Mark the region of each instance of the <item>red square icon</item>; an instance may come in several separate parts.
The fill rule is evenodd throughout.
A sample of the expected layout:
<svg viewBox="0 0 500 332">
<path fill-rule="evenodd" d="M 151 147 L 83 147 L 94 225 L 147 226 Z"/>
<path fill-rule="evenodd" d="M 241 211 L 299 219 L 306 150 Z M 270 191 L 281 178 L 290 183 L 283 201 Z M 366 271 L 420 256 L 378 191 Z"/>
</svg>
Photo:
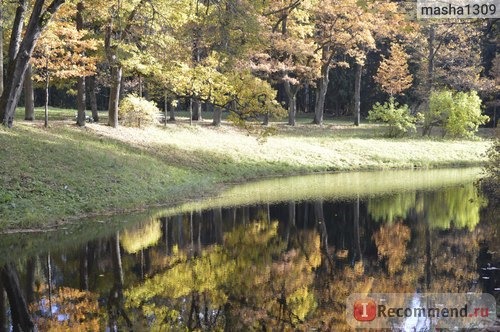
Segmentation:
<svg viewBox="0 0 500 332">
<path fill-rule="evenodd" d="M 366 299 L 358 300 L 354 302 L 353 309 L 354 318 L 358 321 L 371 321 L 375 319 L 376 315 L 376 305 L 375 301 L 369 298 Z"/>
</svg>

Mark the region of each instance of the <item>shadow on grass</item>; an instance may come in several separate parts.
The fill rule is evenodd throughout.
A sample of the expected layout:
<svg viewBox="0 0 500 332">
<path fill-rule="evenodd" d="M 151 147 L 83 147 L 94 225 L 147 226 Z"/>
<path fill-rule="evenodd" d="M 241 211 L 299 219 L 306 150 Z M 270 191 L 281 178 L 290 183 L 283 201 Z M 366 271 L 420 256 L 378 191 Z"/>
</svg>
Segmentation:
<svg viewBox="0 0 500 332">
<path fill-rule="evenodd" d="M 90 213 L 109 211 L 120 211 L 139 208 L 154 204 L 169 204 L 208 192 L 217 190 L 217 183 L 278 174 L 292 174 L 300 170 L 285 163 L 243 162 L 238 163 L 221 153 L 204 152 L 199 150 L 190 152 L 167 145 L 154 145 L 149 148 L 130 145 L 108 137 L 103 138 L 86 131 L 65 127 L 57 127 L 46 129 L 27 126 L 19 126 L 11 130 L 14 135 L 0 135 L 0 144 L 2 154 L 9 157 L 0 159 L 0 229 L 17 228 L 44 227 L 64 218 L 85 216 Z"/>
</svg>

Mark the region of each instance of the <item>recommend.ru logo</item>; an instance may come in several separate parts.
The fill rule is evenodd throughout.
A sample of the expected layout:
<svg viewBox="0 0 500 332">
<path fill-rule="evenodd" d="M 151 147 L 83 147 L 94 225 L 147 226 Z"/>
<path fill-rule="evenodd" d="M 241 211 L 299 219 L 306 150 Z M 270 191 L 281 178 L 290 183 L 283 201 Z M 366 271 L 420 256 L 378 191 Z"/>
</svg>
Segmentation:
<svg viewBox="0 0 500 332">
<path fill-rule="evenodd" d="M 386 328 L 421 331 L 429 331 L 443 329 L 472 328 L 485 328 L 493 325 L 496 318 L 496 300 L 491 294 L 459 293 L 398 294 L 394 293 L 374 293 L 372 294 L 352 294 L 347 298 L 346 316 L 348 324 L 356 328 Z"/>
</svg>

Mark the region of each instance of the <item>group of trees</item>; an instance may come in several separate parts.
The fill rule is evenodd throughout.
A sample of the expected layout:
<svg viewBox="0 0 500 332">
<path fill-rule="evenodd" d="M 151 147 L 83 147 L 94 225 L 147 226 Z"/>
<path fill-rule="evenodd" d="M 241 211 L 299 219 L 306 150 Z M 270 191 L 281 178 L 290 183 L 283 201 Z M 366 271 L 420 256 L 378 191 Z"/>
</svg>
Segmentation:
<svg viewBox="0 0 500 332">
<path fill-rule="evenodd" d="M 98 120 L 96 94 L 107 95 L 109 125 L 117 127 L 120 100 L 130 93 L 158 102 L 168 108 L 181 103 L 190 109 L 194 120 L 201 119 L 202 108 L 214 111 L 214 125 L 220 124 L 221 111 L 228 110 L 239 119 L 263 119 L 266 123 L 270 116 L 282 116 L 288 107 L 288 123 L 294 126 L 297 109 L 314 110 L 314 123 L 321 124 L 325 110 L 332 103 L 326 91 L 344 91 L 343 104 L 354 117 L 354 123 L 359 126 L 362 100 L 367 111 L 375 101 L 384 101 L 386 93 L 393 110 L 397 99 L 418 106 L 420 110 L 428 110 L 431 91 L 444 87 L 460 91 L 476 90 L 482 99 L 494 106 L 499 86 L 494 80 L 498 66 L 494 37 L 498 30 L 498 22 L 494 20 L 416 21 L 414 4 L 364 0 L 286 0 L 274 1 L 184 0 L 180 1 L 138 0 L 113 1 L 87 0 L 72 2 L 39 0 L 33 3 L 20 0 L 2 5 L 2 33 L 9 41 L 4 64 L 6 73 L 0 103 L 0 113 L 3 123 L 10 126 L 24 85 L 26 98 L 27 120 L 34 117 L 29 111 L 32 100 L 32 80 L 43 81 L 47 92 L 50 83 L 75 93 L 78 111 L 77 124 L 83 127 L 88 94 L 94 120 Z M 338 81 L 340 75 L 347 75 L 348 79 Z M 418 107 L 411 107 L 411 113 L 415 113 Z"/>
</svg>

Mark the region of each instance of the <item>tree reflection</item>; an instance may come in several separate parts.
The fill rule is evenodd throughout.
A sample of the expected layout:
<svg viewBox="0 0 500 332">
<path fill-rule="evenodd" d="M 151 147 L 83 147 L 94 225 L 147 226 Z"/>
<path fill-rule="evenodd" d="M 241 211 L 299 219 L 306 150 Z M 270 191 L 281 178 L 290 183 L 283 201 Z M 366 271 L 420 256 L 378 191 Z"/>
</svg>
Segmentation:
<svg viewBox="0 0 500 332">
<path fill-rule="evenodd" d="M 99 320 L 99 311 L 97 298 L 96 294 L 86 291 L 81 291 L 77 289 L 66 287 L 60 287 L 53 295 L 51 305 L 57 310 L 54 315 L 40 314 L 36 316 L 36 325 L 40 331 L 66 331 L 70 330 L 77 331 L 96 331 L 100 329 Z M 40 303 L 34 303 L 31 307 L 32 311 L 47 313 L 50 309 L 48 301 L 40 301 Z"/>
<path fill-rule="evenodd" d="M 315 232 L 307 232 L 297 235 L 296 240 L 302 244 L 301 249 L 286 250 L 288 245 L 277 234 L 278 222 L 255 221 L 246 223 L 224 234 L 224 245 L 215 245 L 201 252 L 199 256 L 190 259 L 183 251 L 176 249 L 172 255 L 170 268 L 143 283 L 127 291 L 127 306 L 141 311 L 158 328 L 162 326 L 176 326 L 190 329 L 203 328 L 227 328 L 232 330 L 251 329 L 268 329 L 300 326 L 315 307 L 315 298 L 311 285 L 314 278 L 312 270 L 320 264 L 320 238 Z"/>
<path fill-rule="evenodd" d="M 458 187 L 449 187 L 438 191 L 417 193 L 399 193 L 388 196 L 384 196 L 370 199 L 368 205 L 368 211 L 374 220 L 391 223 L 400 219 L 406 219 L 413 210 L 422 211 L 431 228 L 436 229 L 448 229 L 453 226 L 457 228 L 467 228 L 471 230 L 479 223 L 481 208 L 485 206 L 487 202 L 473 183 L 469 183 Z"/>
<path fill-rule="evenodd" d="M 345 321 L 345 299 L 352 293 L 387 292 L 472 292 L 479 277 L 476 261 L 482 251 L 496 249 L 494 239 L 499 229 L 495 222 L 477 224 L 483 200 L 475 188 L 465 185 L 435 192 L 417 191 L 364 199 L 362 195 L 346 201 L 321 200 L 302 202 L 287 201 L 281 204 L 220 208 L 208 211 L 196 211 L 149 220 L 122 231 L 115 231 L 111 238 L 100 238 L 71 250 L 46 252 L 18 262 L 22 276 L 22 285 L 28 297 L 36 299 L 29 307 L 40 330 L 228 330 L 304 330 L 337 331 L 350 330 Z M 3 311 L 10 311 L 4 299 Z M 49 309 L 49 293 L 54 315 Z M 0 315 L 2 310 L 0 288 Z"/>
<path fill-rule="evenodd" d="M 8 297 L 12 322 L 13 331 L 32 331 L 36 328 L 29 313 L 25 299 L 21 292 L 17 270 L 14 264 L 8 263 L 3 266 L 0 270 L 0 278 Z"/>
<path fill-rule="evenodd" d="M 124 280 L 120 247 L 120 237 L 118 233 L 110 240 L 113 269 L 113 286 L 109 293 L 107 310 L 109 318 L 108 327 L 112 330 L 117 330 L 119 323 L 118 321 L 121 316 L 125 320 L 126 326 L 131 327 L 132 323 L 125 310 L 124 305 L 123 291 L 124 285 Z"/>
<path fill-rule="evenodd" d="M 124 230 L 121 235 L 121 244 L 125 251 L 129 253 L 136 253 L 143 249 L 156 244 L 160 239 L 162 235 L 161 228 L 161 224 L 159 220 L 152 220 L 145 223 L 140 223 L 129 229 Z"/>
<path fill-rule="evenodd" d="M 6 306 L 7 306 L 5 294 L 2 282 L 0 277 L 0 332 L 8 331 L 7 330 L 7 318 L 6 314 L 7 314 Z"/>
<path fill-rule="evenodd" d="M 407 250 L 407 244 L 411 236 L 410 228 L 400 222 L 391 225 L 389 224 L 384 225 L 373 235 L 378 251 L 379 258 L 385 260 L 389 274 L 392 275 L 402 269 L 402 264 L 406 258 Z"/>
</svg>

